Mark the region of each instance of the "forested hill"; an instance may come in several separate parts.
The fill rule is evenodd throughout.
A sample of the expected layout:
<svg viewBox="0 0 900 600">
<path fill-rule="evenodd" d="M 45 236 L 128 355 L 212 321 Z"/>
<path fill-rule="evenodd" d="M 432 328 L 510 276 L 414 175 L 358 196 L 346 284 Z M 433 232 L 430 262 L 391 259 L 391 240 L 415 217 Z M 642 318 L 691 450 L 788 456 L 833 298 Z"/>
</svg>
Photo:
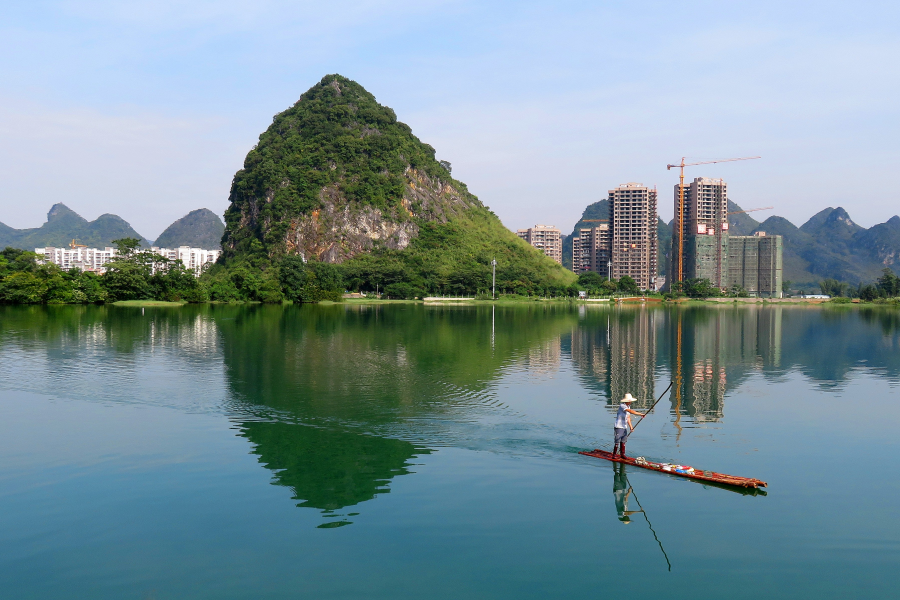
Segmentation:
<svg viewBox="0 0 900 600">
<path fill-rule="evenodd" d="M 853 222 L 847 212 L 841 207 L 833 208 L 829 207 L 815 215 L 799 228 L 782 217 L 773 216 L 760 223 L 754 230 L 784 236 L 784 279 L 797 283 L 818 282 L 827 277 L 855 285 L 861 283 L 871 283 L 882 274 L 883 269 L 887 267 L 897 271 L 900 258 L 900 217 L 895 216 L 885 222 L 866 229 Z"/>
<path fill-rule="evenodd" d="M 434 148 L 419 140 L 391 109 L 378 103 L 360 84 L 338 75 L 328 75 L 302 95 L 292 107 L 276 115 L 233 179 L 222 247 L 228 264 L 278 265 L 284 257 L 297 256 L 308 262 L 339 264 L 350 288 L 370 289 L 390 283 L 406 285 L 424 292 L 474 292 L 489 287 L 492 258 L 497 260 L 498 288 L 528 290 L 572 283 L 575 276 L 518 238 L 459 181 L 452 177 L 450 162 L 436 160 Z"/>
<path fill-rule="evenodd" d="M 219 249 L 225 226 L 221 218 L 209 209 L 203 208 L 191 212 L 171 224 L 157 239 L 154 243 L 155 246 L 165 248 L 175 248 L 181 246 L 196 247 L 209 250 Z"/>
<path fill-rule="evenodd" d="M 111 245 L 112 240 L 129 237 L 141 240 L 143 245 L 149 247 L 150 243 L 134 230 L 129 223 L 116 215 L 105 214 L 90 222 L 60 202 L 51 207 L 45 223 L 38 228 L 24 229 L 15 229 L 0 223 L 0 249 L 8 246 L 32 251 L 37 247 L 60 247 L 68 245 L 73 239 L 86 246 L 103 248 Z"/>
</svg>

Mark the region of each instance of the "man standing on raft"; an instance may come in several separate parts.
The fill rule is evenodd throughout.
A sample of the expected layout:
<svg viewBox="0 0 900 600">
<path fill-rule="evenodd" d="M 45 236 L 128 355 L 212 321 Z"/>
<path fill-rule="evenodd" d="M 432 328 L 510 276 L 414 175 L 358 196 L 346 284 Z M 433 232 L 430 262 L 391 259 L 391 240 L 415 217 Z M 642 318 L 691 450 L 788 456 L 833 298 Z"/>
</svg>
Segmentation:
<svg viewBox="0 0 900 600">
<path fill-rule="evenodd" d="M 632 410 L 629 405 L 636 400 L 627 392 L 625 396 L 621 401 L 619 405 L 614 428 L 614 442 L 613 457 L 619 451 L 620 457 L 625 458 L 625 443 L 630 432 L 633 428 L 630 416 L 632 414 L 643 417 L 647 414 Z"/>
</svg>

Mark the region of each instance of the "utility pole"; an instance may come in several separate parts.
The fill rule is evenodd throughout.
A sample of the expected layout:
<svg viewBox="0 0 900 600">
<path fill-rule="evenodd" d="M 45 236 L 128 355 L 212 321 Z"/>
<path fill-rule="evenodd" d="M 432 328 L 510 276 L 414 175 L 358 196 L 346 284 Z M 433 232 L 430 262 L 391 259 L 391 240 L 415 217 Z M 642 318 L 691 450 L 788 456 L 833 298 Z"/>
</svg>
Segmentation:
<svg viewBox="0 0 900 600">
<path fill-rule="evenodd" d="M 608 280 L 611 280 L 611 265 L 612 265 L 611 261 L 612 260 L 608 261 Z"/>
<path fill-rule="evenodd" d="M 492 267 L 492 299 L 495 300 L 496 298 L 496 269 L 497 261 L 493 258 L 491 263 Z"/>
</svg>

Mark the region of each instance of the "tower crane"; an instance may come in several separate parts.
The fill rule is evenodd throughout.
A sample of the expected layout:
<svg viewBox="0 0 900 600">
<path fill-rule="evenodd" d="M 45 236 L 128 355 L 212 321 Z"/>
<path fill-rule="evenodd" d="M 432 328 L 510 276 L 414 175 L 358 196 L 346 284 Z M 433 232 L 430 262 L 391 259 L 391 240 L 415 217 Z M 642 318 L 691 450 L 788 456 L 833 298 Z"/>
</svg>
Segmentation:
<svg viewBox="0 0 900 600">
<path fill-rule="evenodd" d="M 684 217 L 684 167 L 691 166 L 758 159 L 762 157 L 759 156 L 748 157 L 732 158 L 686 163 L 686 157 L 682 157 L 680 164 L 667 164 L 667 170 L 674 168 L 680 168 L 679 189 L 678 217 L 677 221 L 679 229 L 678 236 L 678 264 L 677 281 L 683 281 L 683 269 L 684 225 L 683 221 Z"/>
<path fill-rule="evenodd" d="M 76 243 L 76 239 L 73 238 L 69 245 L 70 245 L 71 249 L 75 250 L 73 249 L 80 247 L 88 247 L 85 245 Z"/>
</svg>

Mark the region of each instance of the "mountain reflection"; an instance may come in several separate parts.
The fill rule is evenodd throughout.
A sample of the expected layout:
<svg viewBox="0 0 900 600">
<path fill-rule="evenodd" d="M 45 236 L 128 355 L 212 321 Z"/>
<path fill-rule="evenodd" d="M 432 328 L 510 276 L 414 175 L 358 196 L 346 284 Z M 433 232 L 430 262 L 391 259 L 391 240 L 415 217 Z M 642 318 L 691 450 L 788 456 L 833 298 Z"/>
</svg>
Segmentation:
<svg viewBox="0 0 900 600">
<path fill-rule="evenodd" d="M 405 441 L 280 422 L 248 422 L 241 425 L 242 434 L 254 445 L 253 453 L 257 454 L 262 465 L 273 471 L 276 483 L 293 489 L 295 500 L 300 500 L 299 507 L 313 507 L 329 513 L 375 498 L 376 494 L 389 492 L 387 485 L 394 476 L 408 473 L 409 461 L 417 455 L 429 452 Z"/>
<path fill-rule="evenodd" d="M 445 444 L 446 430 L 483 410 L 497 408 L 490 389 L 503 367 L 522 361 L 535 370 L 559 370 L 560 359 L 559 334 L 576 322 L 572 312 L 553 308 L 497 311 L 485 306 L 479 308 L 403 306 L 375 306 L 341 307 L 241 307 L 232 318 L 218 319 L 227 379 L 233 398 L 231 413 L 263 465 L 274 472 L 274 483 L 291 488 L 299 506 L 319 509 L 337 525 L 351 523 L 335 512 L 371 499 L 388 491 L 391 478 L 408 473 L 410 462 L 417 455 L 428 453 L 427 443 Z"/>
</svg>

